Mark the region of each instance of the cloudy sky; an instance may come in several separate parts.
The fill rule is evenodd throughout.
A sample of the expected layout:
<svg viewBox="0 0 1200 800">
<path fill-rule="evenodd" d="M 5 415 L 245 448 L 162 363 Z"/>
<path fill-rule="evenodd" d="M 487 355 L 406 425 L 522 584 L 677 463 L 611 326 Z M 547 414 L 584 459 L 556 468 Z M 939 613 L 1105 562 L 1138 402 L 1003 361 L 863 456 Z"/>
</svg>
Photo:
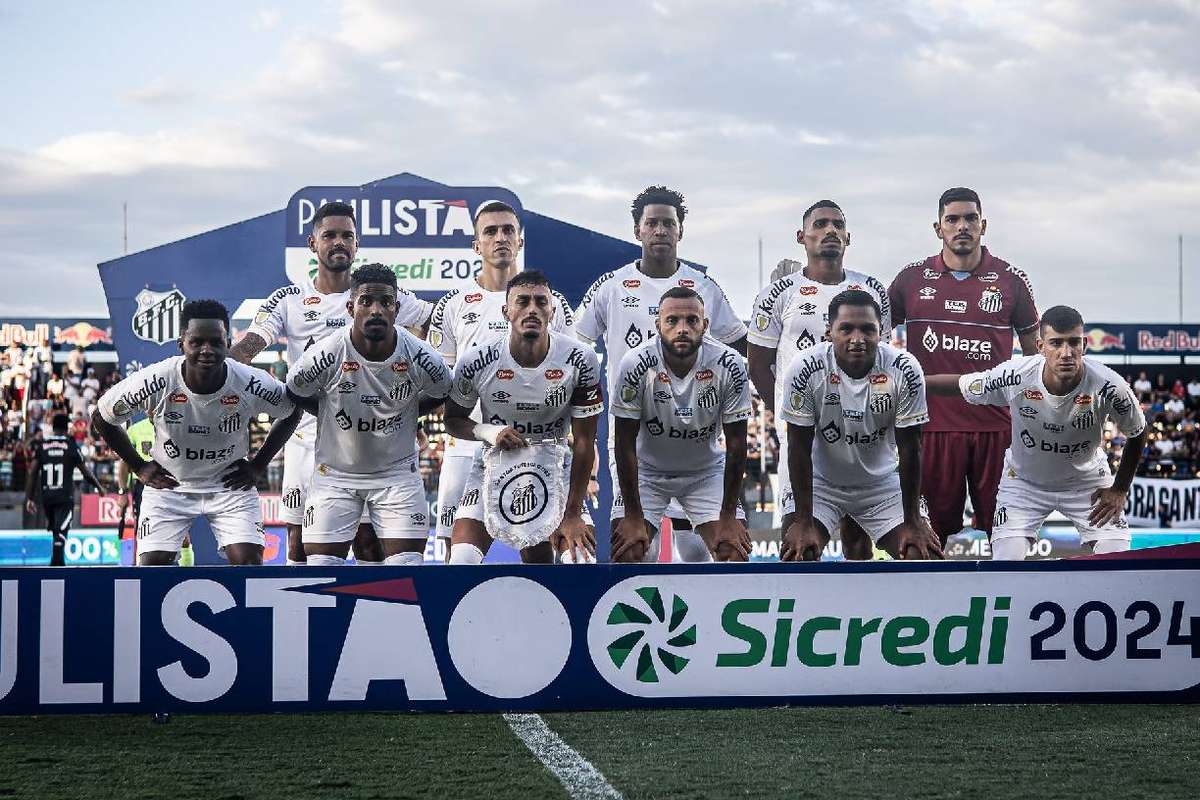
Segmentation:
<svg viewBox="0 0 1200 800">
<path fill-rule="evenodd" d="M 800 212 L 814 200 L 830 196 L 846 209 L 853 237 L 847 264 L 888 280 L 904 265 L 938 249 L 930 228 L 941 189 L 969 185 L 982 194 L 992 250 L 1030 272 L 1040 306 L 1071 302 L 1094 321 L 1176 320 L 1177 236 L 1185 238 L 1185 316 L 1200 319 L 1200 0 L 1006 2 L 927 0 L 876 3 L 651 1 L 596 4 L 499 0 L 430 4 L 349 1 L 339 2 L 160 4 L 3 4 L 7 111 L 0 139 L 0 269 L 6 278 L 0 314 L 107 313 L 94 264 L 121 255 L 121 202 L 129 201 L 131 253 L 275 209 L 302 185 L 358 184 L 406 170 L 454 185 L 504 185 L 530 209 L 629 239 L 628 201 L 645 185 L 662 182 L 684 191 L 691 209 L 681 253 L 709 265 L 744 314 L 757 287 L 757 239 L 762 236 L 767 267 L 798 250 L 793 237 Z"/>
</svg>

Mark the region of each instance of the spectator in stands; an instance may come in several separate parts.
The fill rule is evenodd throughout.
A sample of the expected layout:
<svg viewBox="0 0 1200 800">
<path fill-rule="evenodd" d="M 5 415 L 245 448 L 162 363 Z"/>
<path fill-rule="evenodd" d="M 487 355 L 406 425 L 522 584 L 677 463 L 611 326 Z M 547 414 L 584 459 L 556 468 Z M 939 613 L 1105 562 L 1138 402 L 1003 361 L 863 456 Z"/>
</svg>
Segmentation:
<svg viewBox="0 0 1200 800">
<path fill-rule="evenodd" d="M 1136 381 L 1133 382 L 1132 387 L 1138 395 L 1140 399 L 1144 400 L 1148 396 L 1152 389 L 1152 385 L 1148 379 L 1146 371 L 1141 371 Z"/>
<path fill-rule="evenodd" d="M 45 394 L 48 399 L 53 400 L 62 398 L 65 386 L 61 377 L 56 373 L 52 373 L 47 381 L 45 388 Z"/>
<path fill-rule="evenodd" d="M 1190 403 L 1190 407 L 1194 409 L 1200 407 L 1200 377 L 1194 375 L 1187 385 L 1187 393 Z"/>
<path fill-rule="evenodd" d="M 76 346 L 68 356 L 66 365 L 68 376 L 77 376 L 82 378 L 86 364 L 86 357 L 84 349 L 80 346 Z"/>
<path fill-rule="evenodd" d="M 288 370 L 288 365 L 285 359 L 283 351 L 276 351 L 275 358 L 269 365 L 269 371 L 275 378 L 281 382 L 286 382 L 286 378 Z"/>
</svg>

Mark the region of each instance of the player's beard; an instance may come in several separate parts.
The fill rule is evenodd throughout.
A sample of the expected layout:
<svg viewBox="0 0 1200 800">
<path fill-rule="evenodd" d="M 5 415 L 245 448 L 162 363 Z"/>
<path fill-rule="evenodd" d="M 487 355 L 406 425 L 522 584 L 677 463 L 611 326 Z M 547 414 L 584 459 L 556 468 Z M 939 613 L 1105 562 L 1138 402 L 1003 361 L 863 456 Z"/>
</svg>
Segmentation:
<svg viewBox="0 0 1200 800">
<path fill-rule="evenodd" d="M 347 258 L 341 261 L 335 261 L 333 253 L 324 263 L 325 268 L 332 272 L 343 272 L 349 269 L 353 263 L 353 255 L 344 251 Z"/>
<path fill-rule="evenodd" d="M 672 340 L 669 344 L 667 348 L 674 359 L 685 360 L 690 358 L 699 350 L 700 344 L 700 340 L 686 339 L 688 340 Z M 686 350 L 682 353 L 679 348 L 686 342 Z"/>
<path fill-rule="evenodd" d="M 978 247 L 978 241 L 974 239 L 953 239 L 950 244 L 950 248 L 951 252 L 958 256 L 964 256 L 971 255 Z"/>
</svg>

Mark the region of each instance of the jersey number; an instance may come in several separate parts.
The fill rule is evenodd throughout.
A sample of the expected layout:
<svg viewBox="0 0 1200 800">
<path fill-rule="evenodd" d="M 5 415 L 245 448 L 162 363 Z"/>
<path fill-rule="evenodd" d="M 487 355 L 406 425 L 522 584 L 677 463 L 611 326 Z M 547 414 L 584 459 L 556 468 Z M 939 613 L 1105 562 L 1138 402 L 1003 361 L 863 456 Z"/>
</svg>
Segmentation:
<svg viewBox="0 0 1200 800">
<path fill-rule="evenodd" d="M 63 488 L 63 482 L 64 474 L 63 465 L 59 463 L 47 463 L 42 466 L 44 490 L 59 490 Z"/>
</svg>

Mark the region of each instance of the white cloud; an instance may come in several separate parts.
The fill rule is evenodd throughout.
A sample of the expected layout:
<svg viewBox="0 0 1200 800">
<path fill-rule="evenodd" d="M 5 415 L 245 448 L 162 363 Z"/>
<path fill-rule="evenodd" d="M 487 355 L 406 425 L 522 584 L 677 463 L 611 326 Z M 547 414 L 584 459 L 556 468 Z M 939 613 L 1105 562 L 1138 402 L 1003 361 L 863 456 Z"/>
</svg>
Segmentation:
<svg viewBox="0 0 1200 800">
<path fill-rule="evenodd" d="M 135 104 L 153 107 L 161 107 L 177 105 L 191 100 L 194 96 L 194 92 L 188 88 L 170 83 L 164 78 L 160 77 L 142 86 L 127 92 L 123 95 L 124 99 Z"/>
<path fill-rule="evenodd" d="M 418 26 L 405 15 L 399 13 L 396 6 L 374 0 L 346 0 L 340 13 L 342 24 L 336 36 L 337 41 L 356 51 L 371 55 L 381 55 L 401 49 L 414 41 L 418 32 Z M 399 8 L 409 8 L 405 5 Z"/>
<path fill-rule="evenodd" d="M 277 27 L 282 19 L 282 12 L 277 8 L 269 8 L 267 9 L 261 9 L 256 12 L 252 24 L 255 30 L 266 32 L 273 30 Z"/>
<path fill-rule="evenodd" d="M 260 168 L 270 163 L 266 154 L 253 148 L 239 131 L 232 129 L 213 128 L 202 132 L 160 131 L 142 135 L 135 135 L 114 131 L 99 131 L 76 134 L 57 140 L 37 149 L 34 154 L 43 163 L 38 165 L 50 172 L 84 175 L 127 175 L 154 168 L 199 168 L 203 169 Z"/>
</svg>

